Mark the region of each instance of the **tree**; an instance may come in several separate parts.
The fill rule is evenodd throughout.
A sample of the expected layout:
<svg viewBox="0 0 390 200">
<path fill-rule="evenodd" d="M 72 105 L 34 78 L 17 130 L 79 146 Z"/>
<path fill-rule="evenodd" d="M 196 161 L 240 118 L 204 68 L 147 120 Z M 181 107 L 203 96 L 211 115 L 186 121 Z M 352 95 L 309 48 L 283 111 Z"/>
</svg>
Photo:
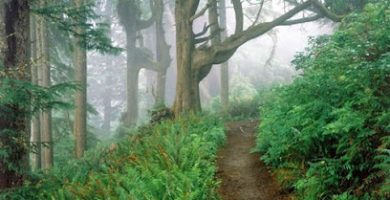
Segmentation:
<svg viewBox="0 0 390 200">
<path fill-rule="evenodd" d="M 38 84 L 44 87 L 49 88 L 51 84 L 50 75 L 50 69 L 48 36 L 47 21 L 43 16 L 36 16 L 36 23 L 35 27 L 36 29 L 35 33 L 36 39 L 35 43 L 36 51 L 36 58 L 38 77 Z M 52 124 L 51 109 L 47 108 L 41 113 L 40 122 L 41 122 L 40 127 L 41 134 L 40 141 L 42 145 L 38 144 L 39 148 L 37 149 L 42 149 L 41 164 L 42 168 L 45 170 L 52 168 L 53 164 L 53 155 L 52 132 Z M 39 0 L 38 5 L 42 8 L 46 6 L 45 0 Z"/>
<path fill-rule="evenodd" d="M 127 126 L 135 126 L 137 122 L 138 116 L 138 85 L 139 73 L 142 68 L 151 68 L 155 67 L 152 60 L 152 57 L 148 51 L 144 48 L 140 48 L 136 46 L 137 38 L 137 34 L 140 34 L 140 31 L 152 25 L 154 21 L 154 17 L 153 15 L 149 18 L 147 20 L 143 20 L 141 15 L 142 15 L 141 9 L 139 6 L 139 2 L 135 0 L 119 0 L 117 5 L 117 9 L 121 24 L 122 24 L 125 29 L 127 41 L 126 49 L 127 51 L 127 110 L 124 116 L 123 122 Z M 147 63 L 145 62 L 151 59 L 151 62 Z M 150 1 L 151 7 L 153 9 L 152 2 Z"/>
<path fill-rule="evenodd" d="M 111 104 L 112 100 L 112 89 L 110 84 L 112 83 L 112 73 L 106 73 L 105 76 L 105 84 L 104 92 L 105 94 L 103 98 L 103 107 L 104 107 L 103 111 L 104 115 L 103 124 L 102 126 L 103 130 L 109 133 L 111 129 L 112 108 Z M 105 14 L 107 21 L 111 28 L 112 26 L 112 15 L 113 7 L 114 3 L 110 1 L 107 1 L 105 7 Z M 108 57 L 107 61 L 105 62 L 110 63 L 110 67 L 114 67 L 114 62 L 112 57 Z M 112 30 L 110 29 L 111 30 L 110 35 L 111 39 L 112 37 Z"/>
<path fill-rule="evenodd" d="M 81 26 L 76 29 L 76 33 L 80 35 L 79 37 L 75 37 L 74 54 L 75 77 L 75 81 L 80 85 L 80 90 L 77 91 L 75 95 L 75 104 L 76 108 L 75 110 L 74 127 L 75 143 L 76 141 L 75 152 L 76 158 L 81 158 L 84 154 L 86 149 L 87 125 L 87 70 L 87 47 L 85 38 L 82 37 L 85 33 L 85 29 Z M 80 8 L 84 6 L 84 0 L 74 0 L 74 3 L 77 8 Z M 80 14 L 82 19 L 86 20 L 86 16 L 84 14 Z"/>
<path fill-rule="evenodd" d="M 17 80 L 27 80 L 29 72 L 28 68 L 29 48 L 29 4 L 27 0 L 9 0 L 0 2 L 0 67 L 2 71 L 0 79 L 1 86 L 4 86 L 6 79 Z M 27 103 L 14 101 L 13 103 L 0 103 L 0 150 L 1 154 L 0 159 L 0 189 L 22 185 L 24 180 L 23 172 L 26 170 L 27 162 L 27 155 L 28 129 L 26 120 L 28 109 L 22 105 Z M 20 100 L 29 100 L 28 99 L 18 99 Z"/>
<path fill-rule="evenodd" d="M 157 79 L 156 98 L 155 107 L 165 106 L 165 96 L 166 78 L 166 74 L 171 62 L 171 58 L 169 52 L 170 47 L 167 43 L 165 38 L 164 21 L 164 0 L 155 0 L 155 14 L 156 22 L 155 26 L 156 34 L 156 41 L 157 75 Z"/>
<path fill-rule="evenodd" d="M 177 45 L 177 84 L 175 101 L 173 107 L 175 114 L 191 111 L 200 111 L 201 109 L 199 90 L 199 83 L 210 72 L 212 65 L 222 63 L 228 60 L 235 52 L 239 47 L 248 41 L 264 34 L 278 26 L 295 24 L 313 21 L 323 17 L 327 17 L 335 21 L 340 21 L 341 17 L 329 11 L 322 3 L 317 0 L 308 0 L 302 3 L 296 3 L 294 8 L 273 20 L 268 22 L 255 23 L 244 31 L 242 2 L 239 0 L 232 0 L 233 7 L 235 12 L 236 25 L 234 34 L 228 37 L 223 42 L 216 42 L 219 36 L 220 26 L 218 20 L 210 21 L 202 32 L 195 34 L 192 26 L 195 19 L 202 15 L 209 9 L 214 9 L 217 0 L 210 0 L 206 6 L 197 13 L 196 12 L 200 4 L 200 0 L 176 0 L 175 12 Z M 308 17 L 304 17 L 299 19 L 290 19 L 298 13 L 307 9 L 312 10 L 315 14 Z M 209 36 L 204 36 L 209 30 L 213 29 L 218 31 L 210 31 Z"/>
<path fill-rule="evenodd" d="M 41 128 L 40 113 L 36 113 L 32 116 L 31 121 L 31 144 L 33 148 L 33 150 L 31 154 L 31 166 L 33 170 L 37 170 L 41 169 Z M 30 28 L 31 30 L 30 35 L 32 42 L 31 41 L 30 55 L 33 61 L 38 59 L 37 52 L 38 45 L 37 42 L 37 32 L 38 34 L 37 25 L 37 21 L 36 16 L 32 15 L 30 17 Z M 32 84 L 37 85 L 38 85 L 38 64 L 32 64 L 31 67 L 31 80 Z"/>
<path fill-rule="evenodd" d="M 225 111 L 228 108 L 229 104 L 229 64 L 227 60 L 226 62 L 225 62 L 221 64 L 220 75 L 221 79 L 220 80 L 220 91 L 221 103 Z M 227 35 L 226 6 L 226 0 L 220 0 L 219 8 L 220 16 L 220 22 L 222 31 L 221 34 L 221 39 L 224 40 L 226 39 Z"/>
</svg>

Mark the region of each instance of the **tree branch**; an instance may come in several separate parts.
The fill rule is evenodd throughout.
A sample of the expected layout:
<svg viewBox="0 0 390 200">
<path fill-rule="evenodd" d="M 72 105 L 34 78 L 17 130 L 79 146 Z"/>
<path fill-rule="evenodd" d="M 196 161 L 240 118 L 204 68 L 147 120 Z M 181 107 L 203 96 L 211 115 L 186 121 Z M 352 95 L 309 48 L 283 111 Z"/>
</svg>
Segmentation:
<svg viewBox="0 0 390 200">
<path fill-rule="evenodd" d="M 137 28 L 138 30 L 142 30 L 147 28 L 151 26 L 155 21 L 156 6 L 155 8 L 153 1 L 153 0 L 148 1 L 150 2 L 150 7 L 152 14 L 152 15 L 149 19 L 145 20 L 137 20 Z"/>
<path fill-rule="evenodd" d="M 205 42 L 214 38 L 217 36 L 219 36 L 219 34 L 221 31 L 221 29 L 217 29 L 208 36 L 199 38 L 195 38 L 194 40 L 195 44 L 197 44 Z"/>
<path fill-rule="evenodd" d="M 233 7 L 235 12 L 235 18 L 236 22 L 235 33 L 238 33 L 243 31 L 244 22 L 243 15 L 243 11 L 242 4 L 240 0 L 232 0 Z"/>
<path fill-rule="evenodd" d="M 196 49 L 193 56 L 194 57 L 195 67 L 200 67 L 206 66 L 212 64 L 219 64 L 226 61 L 233 55 L 237 48 L 246 42 L 259 36 L 266 33 L 273 28 L 282 24 L 295 15 L 303 10 L 304 10 L 312 5 L 312 0 L 307 0 L 307 1 L 295 7 L 286 13 L 282 15 L 270 22 L 261 23 L 257 25 L 251 27 L 244 31 L 235 34 L 229 37 L 221 43 L 207 48 L 201 49 Z"/>
<path fill-rule="evenodd" d="M 201 16 L 205 14 L 206 10 L 207 11 L 210 6 L 210 4 L 206 4 L 206 6 L 201 10 L 190 18 L 190 21 L 193 21 Z"/>
<path fill-rule="evenodd" d="M 328 18 L 335 22 L 340 22 L 342 20 L 343 16 L 340 16 L 332 12 L 328 9 L 321 3 L 317 0 L 313 0 L 313 4 L 316 9 L 318 9 L 319 12 Z"/>
<path fill-rule="evenodd" d="M 279 25 L 282 26 L 286 26 L 298 24 L 310 22 L 315 21 L 319 19 L 324 17 L 325 16 L 321 15 L 317 14 L 319 15 L 309 16 L 311 17 L 306 17 L 298 19 L 290 20 L 286 21 Z"/>
<path fill-rule="evenodd" d="M 314 8 L 309 9 L 309 10 L 318 14 L 321 14 L 333 21 L 335 22 L 339 22 L 342 20 L 343 16 L 340 16 L 332 12 L 321 3 L 320 1 L 316 0 L 312 0 Z M 294 5 L 298 5 L 299 3 L 296 1 L 298 0 L 284 0 L 287 2 Z"/>
<path fill-rule="evenodd" d="M 212 26 L 214 25 L 212 24 L 207 25 L 206 23 L 205 23 L 202 31 L 194 35 L 195 39 L 197 37 L 199 37 L 207 33 L 208 29 Z"/>
<path fill-rule="evenodd" d="M 253 22 L 252 26 L 255 26 L 259 19 L 264 5 L 265 0 L 262 0 L 260 4 L 260 6 L 255 19 Z"/>
</svg>

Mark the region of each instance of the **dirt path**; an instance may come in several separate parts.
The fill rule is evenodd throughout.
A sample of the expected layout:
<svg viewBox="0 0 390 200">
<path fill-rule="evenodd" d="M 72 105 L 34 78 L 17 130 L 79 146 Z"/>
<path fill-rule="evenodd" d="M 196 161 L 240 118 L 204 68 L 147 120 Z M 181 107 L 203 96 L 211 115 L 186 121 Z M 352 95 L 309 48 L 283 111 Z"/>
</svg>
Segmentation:
<svg viewBox="0 0 390 200">
<path fill-rule="evenodd" d="M 242 121 L 240 122 L 230 122 L 226 124 L 227 134 L 228 139 L 226 145 L 218 152 L 218 170 L 217 175 L 218 179 L 222 181 L 219 192 L 223 200 L 290 200 L 287 196 L 281 194 L 279 186 L 270 174 L 265 166 L 259 159 L 259 154 L 250 154 L 250 150 L 255 146 L 255 137 L 254 135 L 257 131 L 257 121 Z"/>
</svg>

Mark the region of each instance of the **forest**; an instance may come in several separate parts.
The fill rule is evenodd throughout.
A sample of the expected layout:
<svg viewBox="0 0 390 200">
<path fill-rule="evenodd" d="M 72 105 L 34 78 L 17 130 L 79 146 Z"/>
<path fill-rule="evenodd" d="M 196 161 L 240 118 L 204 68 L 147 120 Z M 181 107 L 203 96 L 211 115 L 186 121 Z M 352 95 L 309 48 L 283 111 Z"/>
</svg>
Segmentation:
<svg viewBox="0 0 390 200">
<path fill-rule="evenodd" d="M 390 0 L 385 0 L 0 0 L 0 200 L 248 200 L 390 200 Z"/>
</svg>

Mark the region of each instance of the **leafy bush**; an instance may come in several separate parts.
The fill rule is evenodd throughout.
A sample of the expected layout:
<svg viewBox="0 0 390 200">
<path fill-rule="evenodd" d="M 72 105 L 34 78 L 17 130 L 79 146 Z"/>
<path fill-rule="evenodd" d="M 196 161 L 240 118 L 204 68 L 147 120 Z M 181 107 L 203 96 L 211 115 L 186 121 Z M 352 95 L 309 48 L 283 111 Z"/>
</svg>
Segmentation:
<svg viewBox="0 0 390 200">
<path fill-rule="evenodd" d="M 90 152 L 86 159 L 81 161 L 75 161 L 70 166 L 59 168 L 50 175 L 45 178 L 2 198 L 9 199 L 135 199 L 139 200 L 146 199 L 218 199 L 216 191 L 217 183 L 214 177 L 215 173 L 215 156 L 218 146 L 222 144 L 225 136 L 221 122 L 215 118 L 209 117 L 188 116 L 172 121 L 162 122 L 146 132 L 130 135 L 118 144 L 114 144 L 100 151 Z"/>
<path fill-rule="evenodd" d="M 390 144 L 389 140 L 390 130 L 390 16 L 389 2 L 375 4 L 368 4 L 362 13 L 349 15 L 340 26 L 339 30 L 333 36 L 323 36 L 311 42 L 311 48 L 296 57 L 295 64 L 298 69 L 303 69 L 304 74 L 291 85 L 274 89 L 274 94 L 260 110 L 263 117 L 257 141 L 257 150 L 263 153 L 262 159 L 268 164 L 278 169 L 288 169 L 301 172 L 289 178 L 289 184 L 295 187 L 300 198 L 308 200 L 325 199 L 390 199 Z"/>
</svg>

